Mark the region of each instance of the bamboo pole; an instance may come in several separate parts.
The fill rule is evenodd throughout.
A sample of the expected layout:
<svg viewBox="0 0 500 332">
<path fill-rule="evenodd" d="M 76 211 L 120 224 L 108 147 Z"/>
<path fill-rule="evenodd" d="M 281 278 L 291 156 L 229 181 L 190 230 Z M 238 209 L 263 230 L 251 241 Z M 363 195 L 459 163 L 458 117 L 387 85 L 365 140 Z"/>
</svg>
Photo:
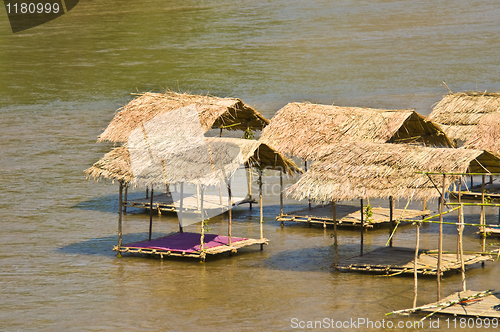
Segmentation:
<svg viewBox="0 0 500 332">
<path fill-rule="evenodd" d="M 485 203 L 485 175 L 482 175 L 481 194 L 482 205 L 483 204 Z M 481 227 L 482 243 L 482 250 L 484 253 L 485 249 L 486 241 L 485 226 Z M 481 207 L 481 212 L 480 223 L 484 226 L 486 222 L 485 219 L 485 206 L 483 205 Z M 481 264 L 484 266 L 484 263 Z"/>
<path fill-rule="evenodd" d="M 232 226 L 232 212 L 231 193 L 231 189 L 229 179 L 228 180 L 227 184 L 228 196 L 228 211 L 229 215 L 228 226 L 228 245 L 231 246 L 232 238 L 231 240 Z"/>
<path fill-rule="evenodd" d="M 119 209 L 118 214 L 119 212 L 118 223 L 118 250 L 117 256 L 121 258 L 121 254 L 122 238 L 122 197 L 123 185 L 123 181 L 119 181 Z"/>
<path fill-rule="evenodd" d="M 128 190 L 128 184 L 125 184 L 124 199 L 125 202 L 127 202 Z M 126 209 L 127 207 L 124 203 L 123 205 L 123 214 L 126 214 Z"/>
<path fill-rule="evenodd" d="M 263 239 L 263 203 L 262 184 L 263 186 L 262 179 L 262 170 L 259 169 L 259 196 L 260 216 L 260 239 Z M 263 250 L 263 244 L 260 245 L 260 250 Z"/>
<path fill-rule="evenodd" d="M 283 216 L 283 170 L 284 169 L 280 168 L 280 217 Z M 282 219 L 281 224 L 281 226 L 284 226 L 283 221 Z"/>
<path fill-rule="evenodd" d="M 457 236 L 457 261 L 458 261 L 460 257 L 459 253 L 461 237 L 460 239 L 460 225 L 458 225 L 457 230 L 458 231 Z M 460 178 L 458 188 L 458 203 L 461 203 L 461 187 L 462 181 Z M 459 210 L 459 223 L 461 223 L 460 214 L 463 213 L 462 209 L 462 205 L 459 206 L 461 207 Z"/>
<path fill-rule="evenodd" d="M 460 223 L 459 230 L 459 242 L 460 260 L 460 264 L 462 276 L 462 285 L 463 291 L 466 291 L 466 287 L 465 268 L 463 252 L 463 238 L 464 222 L 463 207 L 462 205 L 459 211 L 459 220 L 461 224 Z"/>
<path fill-rule="evenodd" d="M 249 209 L 252 210 L 252 174 L 251 167 L 249 166 L 247 167 L 248 171 L 248 193 L 250 201 L 249 204 Z"/>
<path fill-rule="evenodd" d="M 392 247 L 393 247 L 393 238 L 392 234 L 394 230 L 394 222 L 393 217 L 394 203 L 393 196 L 390 196 L 389 199 L 390 218 L 390 235 L 389 246 Z"/>
<path fill-rule="evenodd" d="M 180 185 L 180 203 L 178 216 L 179 222 L 179 232 L 182 233 L 183 233 L 182 221 L 183 213 L 183 182 L 181 182 Z"/>
<path fill-rule="evenodd" d="M 307 166 L 307 159 L 305 159 L 304 162 L 305 171 L 306 173 L 308 169 Z M 309 197 L 308 199 L 308 207 L 310 211 L 311 209 L 311 201 Z M 324 227 L 326 227 L 326 224 L 324 224 Z"/>
<path fill-rule="evenodd" d="M 440 215 L 439 219 L 440 219 L 439 227 L 438 250 L 437 275 L 437 301 L 440 301 L 441 297 L 441 273 L 442 253 L 443 231 L 443 210 L 444 200 L 445 186 L 446 174 L 443 174 L 443 181 L 441 195 L 439 203 L 439 211 Z"/>
<path fill-rule="evenodd" d="M 416 308 L 417 301 L 418 287 L 418 277 L 417 268 L 419 252 L 420 223 L 416 223 L 416 246 L 415 250 L 414 267 L 414 295 L 413 308 Z"/>
<path fill-rule="evenodd" d="M 332 213 L 334 228 L 334 244 L 335 258 L 335 262 L 334 260 L 335 268 L 338 264 L 338 240 L 337 227 L 336 208 L 336 201 L 333 201 L 331 202 L 332 206 Z"/>
<path fill-rule="evenodd" d="M 363 256 L 364 232 L 364 228 L 363 203 L 363 199 L 360 199 L 361 213 L 361 230 L 360 247 L 360 256 Z"/>
<path fill-rule="evenodd" d="M 149 232 L 149 241 L 151 241 L 152 235 L 152 227 L 153 209 L 153 201 L 154 189 L 152 185 L 151 187 L 150 204 L 150 215 Z"/>
<path fill-rule="evenodd" d="M 204 191 L 203 184 L 200 189 L 201 189 L 201 194 L 200 192 L 201 198 L 200 210 L 201 224 L 201 228 L 200 247 L 201 251 L 205 250 L 204 249 L 204 236 L 205 226 L 204 207 Z"/>
</svg>

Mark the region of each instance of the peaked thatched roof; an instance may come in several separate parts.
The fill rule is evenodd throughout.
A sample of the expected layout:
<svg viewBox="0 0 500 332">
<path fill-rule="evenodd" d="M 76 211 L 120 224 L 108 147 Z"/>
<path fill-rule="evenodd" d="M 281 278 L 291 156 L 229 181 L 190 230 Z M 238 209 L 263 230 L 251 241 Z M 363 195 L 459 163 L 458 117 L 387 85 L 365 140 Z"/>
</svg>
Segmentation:
<svg viewBox="0 0 500 332">
<path fill-rule="evenodd" d="M 491 152 L 500 157 L 500 113 L 490 113 L 492 114 L 485 115 L 480 121 L 469 136 L 468 140 L 463 145 L 464 148 L 486 150 Z"/>
<path fill-rule="evenodd" d="M 211 96 L 207 96 L 183 94 L 168 91 L 164 93 L 143 93 L 123 107 L 117 111 L 116 115 L 102 134 L 98 137 L 98 142 L 108 141 L 115 142 L 126 142 L 130 133 L 142 123 L 149 121 L 158 115 L 192 105 L 196 107 L 202 127 L 205 132 L 213 128 L 218 128 L 222 126 L 231 126 L 226 129 L 233 130 L 246 130 L 248 125 L 249 129 L 257 130 L 261 130 L 270 122 L 258 112 L 238 99 L 234 98 L 222 98 Z"/>
<path fill-rule="evenodd" d="M 316 150 L 323 145 L 349 140 L 354 141 L 367 141 L 383 143 L 405 143 L 439 147 L 453 147 L 452 143 L 438 126 L 412 110 L 404 110 L 396 111 L 351 107 L 343 107 L 305 103 L 290 103 L 278 111 L 269 124 L 263 131 L 261 139 L 282 153 L 306 159 L 315 159 L 317 155 Z"/>
<path fill-rule="evenodd" d="M 432 112 L 429 116 L 429 119 L 438 123 L 443 124 L 442 128 L 450 138 L 456 141 L 463 142 L 467 141 L 474 131 L 474 127 L 478 124 L 485 115 L 497 112 L 500 112 L 500 93 L 474 92 L 463 92 L 453 93 L 451 92 L 435 105 Z"/>
<path fill-rule="evenodd" d="M 417 172 L 476 172 L 480 173 L 500 171 L 500 159 L 490 153 L 477 150 L 420 147 L 400 144 L 383 144 L 364 142 L 349 142 L 330 145 L 330 152 L 322 157 L 312 165 L 311 169 L 301 176 L 298 182 L 288 189 L 287 194 L 297 199 L 309 198 L 319 202 L 327 202 L 335 200 L 346 200 L 371 197 L 386 198 L 390 196 L 397 198 L 430 198 L 439 196 L 436 186 L 441 190 L 442 184 L 442 175 L 430 175 L 431 181 L 428 176 Z M 446 187 L 458 178 L 447 176 Z"/>
<path fill-rule="evenodd" d="M 264 167 L 275 170 L 283 169 L 284 173 L 291 175 L 295 173 L 302 173 L 302 170 L 291 160 L 280 154 L 265 144 L 259 141 L 231 138 L 218 138 L 206 137 L 207 141 L 211 146 L 215 143 L 231 143 L 240 147 L 242 153 L 243 161 L 246 165 L 253 167 Z M 121 180 L 127 183 L 133 182 L 134 177 L 130 159 L 130 154 L 127 145 L 114 148 L 98 161 L 91 167 L 85 170 L 87 177 L 97 180 L 101 178 L 115 180 Z"/>
</svg>

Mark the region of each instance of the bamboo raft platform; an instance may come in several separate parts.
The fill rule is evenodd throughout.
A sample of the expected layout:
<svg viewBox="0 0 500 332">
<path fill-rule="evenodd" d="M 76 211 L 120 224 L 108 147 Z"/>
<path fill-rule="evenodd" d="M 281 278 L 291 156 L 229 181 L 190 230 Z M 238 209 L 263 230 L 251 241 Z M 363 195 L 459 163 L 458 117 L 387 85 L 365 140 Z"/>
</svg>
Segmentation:
<svg viewBox="0 0 500 332">
<path fill-rule="evenodd" d="M 431 313 L 436 311 L 436 307 L 446 306 L 447 307 L 439 310 L 438 314 L 445 314 L 457 316 L 477 317 L 486 318 L 500 318 L 500 311 L 493 308 L 500 305 L 500 292 L 494 292 L 489 295 L 482 297 L 479 299 L 460 303 L 461 299 L 469 297 L 480 292 L 468 290 L 468 291 L 457 292 L 443 299 L 442 301 L 425 305 L 424 307 L 429 307 L 420 311 Z M 458 303 L 448 306 L 446 304 L 453 301 L 454 302 L 458 301 Z"/>
<path fill-rule="evenodd" d="M 454 200 L 458 200 L 458 196 L 460 195 L 461 199 L 467 200 L 474 201 L 482 200 L 482 186 L 475 186 L 470 188 L 470 190 L 462 191 L 461 192 L 454 190 L 449 192 L 450 198 Z M 485 199 L 491 202 L 500 202 L 500 183 L 486 183 L 484 187 L 485 192 L 484 195 Z"/>
<path fill-rule="evenodd" d="M 481 234 L 485 234 L 488 236 L 500 236 L 500 226 L 496 228 L 490 227 L 485 227 L 483 232 L 481 229 L 478 233 L 478 234 L 483 235 Z"/>
<path fill-rule="evenodd" d="M 331 205 L 318 205 L 311 209 L 307 208 L 276 217 L 276 220 L 282 222 L 299 222 L 313 224 L 321 224 L 325 226 L 330 225 L 334 225 L 332 208 Z M 337 226 L 354 227 L 361 227 L 360 208 L 356 206 L 336 204 L 336 210 Z M 364 221 L 364 228 L 372 228 L 376 225 L 390 223 L 390 210 L 385 208 L 378 207 L 371 210 L 373 214 L 370 222 Z M 401 221 L 408 219 L 414 219 L 431 214 L 429 210 L 413 210 L 407 209 L 404 213 L 404 217 Z M 400 217 L 404 210 L 402 209 L 394 209 L 394 220 Z"/>
<path fill-rule="evenodd" d="M 236 253 L 238 249 L 258 244 L 261 245 L 261 249 L 264 244 L 268 245 L 268 239 L 264 238 L 258 239 L 231 237 L 231 245 L 229 245 L 229 238 L 225 236 L 213 234 L 204 234 L 204 240 L 203 249 L 201 249 L 201 234 L 197 233 L 189 233 L 177 233 L 153 240 L 123 245 L 119 249 L 117 245 L 112 249 L 121 253 L 133 253 L 153 255 L 157 255 L 162 259 L 166 256 L 172 256 L 193 258 L 197 258 L 205 261 L 207 255 L 214 255 L 229 252 Z"/>
<path fill-rule="evenodd" d="M 415 250 L 410 248 L 383 247 L 367 253 L 354 257 L 341 262 L 337 265 L 337 269 L 344 272 L 363 272 L 377 274 L 414 274 L 414 264 Z M 419 250 L 419 255 L 417 265 L 417 273 L 425 275 L 437 275 L 437 267 L 438 255 L 437 251 L 431 251 Z M 460 262 L 457 258 L 456 253 L 446 254 L 442 254 L 441 272 L 455 270 L 459 270 L 461 267 Z M 464 265 L 466 266 L 490 260 L 493 260 L 492 256 L 479 254 L 464 254 Z"/>
<path fill-rule="evenodd" d="M 180 200 L 178 200 L 174 203 L 172 196 L 168 193 L 158 194 L 153 196 L 153 209 L 158 210 L 159 213 L 164 212 L 179 212 L 177 207 L 180 207 Z M 222 213 L 228 211 L 227 201 L 227 197 L 222 197 L 222 205 L 220 196 L 214 195 L 204 195 L 203 201 L 204 209 L 208 210 L 213 209 L 220 209 Z M 200 201 L 195 194 L 183 198 L 183 211 L 200 211 Z M 123 201 L 123 206 L 146 209 L 150 209 L 151 205 L 151 197 Z M 246 197 L 232 197 L 233 206 L 248 203 L 257 203 L 254 199 Z"/>
</svg>

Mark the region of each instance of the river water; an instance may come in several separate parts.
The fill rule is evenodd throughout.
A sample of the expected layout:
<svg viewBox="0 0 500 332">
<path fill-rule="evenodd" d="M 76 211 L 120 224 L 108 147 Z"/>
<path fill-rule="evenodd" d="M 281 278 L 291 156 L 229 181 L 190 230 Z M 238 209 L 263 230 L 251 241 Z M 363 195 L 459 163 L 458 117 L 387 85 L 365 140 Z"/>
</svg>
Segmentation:
<svg viewBox="0 0 500 332">
<path fill-rule="evenodd" d="M 209 259 L 205 264 L 190 260 L 129 257 L 117 258 L 111 249 L 116 242 L 118 185 L 86 180 L 83 172 L 111 148 L 111 144 L 96 144 L 96 138 L 108 124 L 117 108 L 131 100 L 133 92 L 173 90 L 237 97 L 269 117 L 288 102 L 306 101 L 340 105 L 399 109 L 412 108 L 425 115 L 448 90 L 443 82 L 452 90 L 500 91 L 499 64 L 500 9 L 496 1 L 344 0 L 336 1 L 262 0 L 156 1 L 94 1 L 81 1 L 70 13 L 43 25 L 13 35 L 4 8 L 0 10 L 0 331 L 207 331 L 294 330 L 294 321 L 369 319 L 374 322 L 407 323 L 421 318 L 385 316 L 387 312 L 413 306 L 413 281 L 411 277 L 382 277 L 334 272 L 331 229 L 293 225 L 281 228 L 275 217 L 279 211 L 278 197 L 269 189 L 264 198 L 264 234 L 271 242 L 262 251 L 249 247 L 235 255 Z M 481 291 L 498 286 L 499 263 L 490 262 L 467 271 L 469 289 Z M 235 208 L 233 236 L 258 237 L 258 209 Z M 124 217 L 125 242 L 147 237 L 148 214 L 135 210 Z M 354 257 L 359 251 L 359 231 L 340 230 L 340 258 Z M 436 300 L 435 278 L 420 278 L 418 305 Z M 365 233 L 365 251 L 385 246 L 388 230 L 384 228 Z M 176 215 L 154 216 L 155 235 L 177 230 Z M 414 247 L 415 227 L 401 226 L 394 241 L 397 246 Z M 437 226 L 423 226 L 421 248 L 437 248 Z M 461 276 L 453 273 L 443 278 L 443 297 L 461 288 Z M 467 251 L 481 248 L 475 229 L 467 228 L 465 243 Z M 445 249 L 455 249 L 456 227 L 445 226 Z M 211 232 L 225 233 L 226 215 L 211 220 Z M 285 212 L 304 207 L 305 203 L 286 199 Z M 276 188 L 277 178 L 270 173 L 266 178 L 266 188 Z M 487 210 L 487 222 L 498 222 L 498 210 Z M 469 209 L 467 221 L 477 221 L 479 210 Z M 388 203 L 375 200 L 372 205 Z M 489 245 L 499 240 L 487 239 Z M 440 328 L 447 328 L 442 318 Z M 457 220 L 453 214 L 445 219 Z M 431 330 L 427 322 L 423 330 Z"/>
</svg>

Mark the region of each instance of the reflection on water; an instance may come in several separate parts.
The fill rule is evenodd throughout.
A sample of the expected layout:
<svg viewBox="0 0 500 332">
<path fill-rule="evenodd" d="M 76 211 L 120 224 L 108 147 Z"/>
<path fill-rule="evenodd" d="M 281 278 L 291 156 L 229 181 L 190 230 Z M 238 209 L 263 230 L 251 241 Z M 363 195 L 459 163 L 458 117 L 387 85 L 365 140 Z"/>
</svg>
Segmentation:
<svg viewBox="0 0 500 332">
<path fill-rule="evenodd" d="M 266 195 L 264 235 L 270 240 L 269 246 L 243 249 L 239 254 L 209 260 L 205 265 L 192 260 L 158 259 L 125 256 L 118 260 L 111 249 L 116 242 L 117 220 L 117 184 L 87 181 L 83 172 L 113 146 L 94 143 L 118 107 L 132 99 L 130 92 L 169 89 L 238 97 L 270 118 L 282 105 L 296 100 L 351 106 L 414 108 L 425 115 L 447 91 L 441 82 L 445 81 L 452 90 L 499 90 L 498 71 L 499 8 L 494 1 L 435 1 L 431 6 L 421 1 L 242 1 L 83 1 L 69 13 L 45 25 L 12 35 L 5 13 L 0 15 L 0 210 L 0 250 L 0 313 L 1 329 L 10 331 L 99 330 L 190 330 L 202 327 L 209 330 L 289 330 L 291 317 L 302 320 L 356 318 L 385 319 L 384 313 L 413 305 L 413 284 L 411 278 L 384 278 L 335 272 L 331 266 L 334 254 L 330 229 L 291 224 L 282 229 L 275 218 L 279 211 L 279 197 Z M 258 208 L 237 207 L 234 212 L 234 236 L 259 237 Z M 468 271 L 468 288 L 476 290 L 494 289 L 500 269 L 495 261 Z M 124 219 L 124 235 L 132 241 L 146 236 L 150 214 L 131 209 Z M 339 256 L 346 259 L 359 253 L 359 231 L 349 229 L 339 231 Z M 159 235 L 177 231 L 177 215 L 153 215 L 153 231 Z M 383 228 L 365 232 L 366 251 L 385 245 L 389 229 Z M 423 277 L 419 284 L 419 304 L 435 301 L 435 280 Z M 411 248 L 416 240 L 413 226 L 400 226 L 394 244 Z M 423 225 L 421 248 L 437 247 L 437 225 Z M 442 280 L 444 296 L 460 288 L 460 275 L 451 274 Z M 467 250 L 479 250 L 480 242 L 473 228 L 466 228 L 465 243 Z M 226 214 L 210 220 L 211 233 L 226 234 Z M 456 229 L 445 225 L 445 250 L 456 248 Z M 487 222 L 498 223 L 498 210 L 487 209 Z M 466 220 L 478 221 L 479 209 L 470 209 Z M 286 200 L 286 212 L 305 205 Z M 142 187 L 129 195 L 144 195 Z M 457 216 L 450 213 L 445 220 L 456 220 Z M 264 180 L 277 184 L 275 176 Z M 489 237 L 488 244 L 500 241 Z"/>
</svg>

